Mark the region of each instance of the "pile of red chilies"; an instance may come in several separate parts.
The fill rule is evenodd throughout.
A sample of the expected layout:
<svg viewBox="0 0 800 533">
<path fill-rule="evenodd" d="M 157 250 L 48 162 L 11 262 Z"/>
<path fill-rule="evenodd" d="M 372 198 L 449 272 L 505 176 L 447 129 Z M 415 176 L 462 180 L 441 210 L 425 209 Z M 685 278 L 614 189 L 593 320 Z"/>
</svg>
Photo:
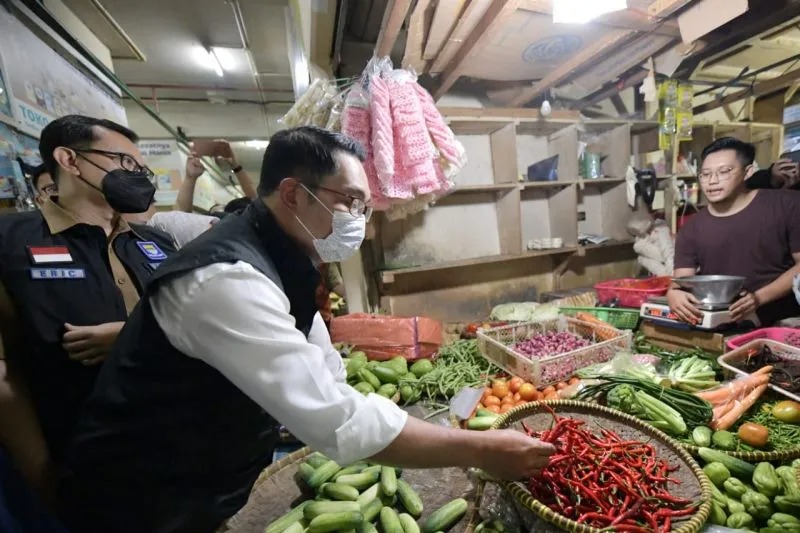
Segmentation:
<svg viewBox="0 0 800 533">
<path fill-rule="evenodd" d="M 681 484 L 678 480 L 671 478 L 670 473 L 676 471 L 677 467 L 671 468 L 665 460 L 657 458 L 653 445 L 637 441 L 626 441 L 614 432 L 602 429 L 602 439 L 582 427 L 585 423 L 573 419 L 558 417 L 553 413 L 555 424 L 549 431 L 533 432 L 523 423 L 527 434 L 556 446 L 556 453 L 551 456 L 548 466 L 536 477 L 530 479 L 528 487 L 533 497 L 546 505 L 553 511 L 573 520 L 598 528 L 635 533 L 665 533 L 671 530 L 673 519 L 692 515 L 700 504 L 671 495 L 668 490 L 668 484 Z"/>
</svg>

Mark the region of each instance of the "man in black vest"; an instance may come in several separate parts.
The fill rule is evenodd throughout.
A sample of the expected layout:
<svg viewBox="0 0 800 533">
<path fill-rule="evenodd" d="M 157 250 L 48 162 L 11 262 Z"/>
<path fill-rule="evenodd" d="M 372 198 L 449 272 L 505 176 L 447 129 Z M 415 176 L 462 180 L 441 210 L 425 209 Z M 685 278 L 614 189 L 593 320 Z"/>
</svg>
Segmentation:
<svg viewBox="0 0 800 533">
<path fill-rule="evenodd" d="M 346 384 L 344 368 L 315 307 L 315 291 L 320 278 L 315 264 L 344 260 L 361 246 L 371 209 L 362 148 L 347 137 L 309 126 L 275 133 L 264 155 L 258 198 L 241 214 L 230 214 L 160 267 L 121 334 L 82 415 L 70 453 L 71 470 L 62 507 L 74 532 L 212 532 L 245 503 L 255 478 L 270 461 L 276 441 L 275 420 L 301 440 L 344 464 L 363 458 L 408 467 L 475 466 L 505 478 L 525 478 L 546 463 L 552 447 L 515 431 L 471 432 L 435 426 L 409 416 L 391 402 L 373 393 L 366 398 Z"/>
<path fill-rule="evenodd" d="M 118 214 L 146 209 L 153 197 L 152 173 L 143 164 L 134 132 L 113 122 L 75 115 L 61 118 L 48 125 L 41 133 L 40 152 L 48 170 L 58 187 L 58 196 L 44 199 L 41 210 L 0 216 L 0 322 L 5 360 L 0 372 L 0 443 L 5 446 L 28 482 L 41 492 L 45 491 L 52 465 L 61 466 L 65 449 L 81 409 L 92 388 L 102 362 L 156 266 L 173 251 L 171 240 L 163 232 L 144 226 L 128 226 Z"/>
</svg>

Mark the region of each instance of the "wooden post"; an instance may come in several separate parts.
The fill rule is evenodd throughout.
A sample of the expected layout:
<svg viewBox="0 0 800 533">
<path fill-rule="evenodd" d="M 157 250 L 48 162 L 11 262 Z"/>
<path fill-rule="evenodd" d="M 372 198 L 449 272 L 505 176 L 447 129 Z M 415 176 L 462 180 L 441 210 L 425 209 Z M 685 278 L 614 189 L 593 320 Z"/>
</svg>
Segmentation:
<svg viewBox="0 0 800 533">
<path fill-rule="evenodd" d="M 375 57 L 382 57 L 390 54 L 411 6 L 411 0 L 390 0 L 385 12 L 379 35 L 376 43 L 375 52 Z"/>
</svg>

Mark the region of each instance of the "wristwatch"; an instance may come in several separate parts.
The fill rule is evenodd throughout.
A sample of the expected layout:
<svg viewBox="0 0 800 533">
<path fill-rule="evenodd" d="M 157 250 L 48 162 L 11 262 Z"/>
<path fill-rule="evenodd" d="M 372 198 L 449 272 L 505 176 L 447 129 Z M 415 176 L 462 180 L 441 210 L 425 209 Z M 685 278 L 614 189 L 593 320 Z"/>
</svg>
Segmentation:
<svg viewBox="0 0 800 533">
<path fill-rule="evenodd" d="M 243 169 L 242 165 L 237 165 L 239 166 L 234 167 L 231 169 L 234 174 L 241 172 Z"/>
</svg>

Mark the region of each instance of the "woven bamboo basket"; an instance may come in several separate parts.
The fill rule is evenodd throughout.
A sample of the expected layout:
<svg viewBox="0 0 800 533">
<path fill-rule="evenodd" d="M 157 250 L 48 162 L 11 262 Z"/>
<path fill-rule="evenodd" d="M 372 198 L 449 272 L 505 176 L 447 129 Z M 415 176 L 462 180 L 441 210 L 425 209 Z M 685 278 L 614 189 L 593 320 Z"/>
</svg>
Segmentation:
<svg viewBox="0 0 800 533">
<path fill-rule="evenodd" d="M 311 452 L 310 448 L 303 448 L 274 463 L 264 470 L 255 483 L 247 503 L 238 513 L 229 520 L 219 533 L 263 533 L 266 526 L 287 512 L 293 507 L 313 495 L 303 491 L 294 480 L 299 466 Z M 466 516 L 452 529 L 450 533 L 472 533 L 480 522 L 480 518 L 476 504 L 480 499 L 484 483 L 473 476 L 469 476 L 467 470 L 455 468 L 420 470 L 404 469 L 402 476 L 419 494 L 424 505 L 422 521 L 432 512 L 453 499 L 463 497 L 470 503 Z"/>
<path fill-rule="evenodd" d="M 788 450 L 772 451 L 725 451 L 726 454 L 744 461 L 753 463 L 762 462 L 785 462 L 800 458 L 800 447 L 796 447 Z M 699 447 L 681 442 L 677 443 L 695 457 L 699 457 Z"/>
<path fill-rule="evenodd" d="M 708 518 L 711 507 L 711 484 L 691 455 L 666 434 L 629 415 L 595 404 L 567 400 L 563 401 L 535 402 L 520 406 L 508 412 L 495 423 L 494 428 L 513 428 L 521 430 L 523 420 L 533 431 L 548 429 L 552 424 L 553 419 L 548 409 L 552 409 L 557 414 L 585 421 L 589 429 L 607 429 L 617 432 L 623 439 L 647 441 L 654 446 L 659 456 L 680 468 L 672 475 L 682 483 L 671 490 L 675 496 L 701 502 L 696 514 L 681 520 L 676 520 L 671 531 L 675 533 L 698 533 Z M 579 523 L 554 512 L 533 497 L 525 485 L 519 482 L 504 482 L 503 487 L 516 498 L 523 507 L 532 511 L 542 519 L 564 530 L 575 533 L 599 533 L 603 530 Z"/>
</svg>

